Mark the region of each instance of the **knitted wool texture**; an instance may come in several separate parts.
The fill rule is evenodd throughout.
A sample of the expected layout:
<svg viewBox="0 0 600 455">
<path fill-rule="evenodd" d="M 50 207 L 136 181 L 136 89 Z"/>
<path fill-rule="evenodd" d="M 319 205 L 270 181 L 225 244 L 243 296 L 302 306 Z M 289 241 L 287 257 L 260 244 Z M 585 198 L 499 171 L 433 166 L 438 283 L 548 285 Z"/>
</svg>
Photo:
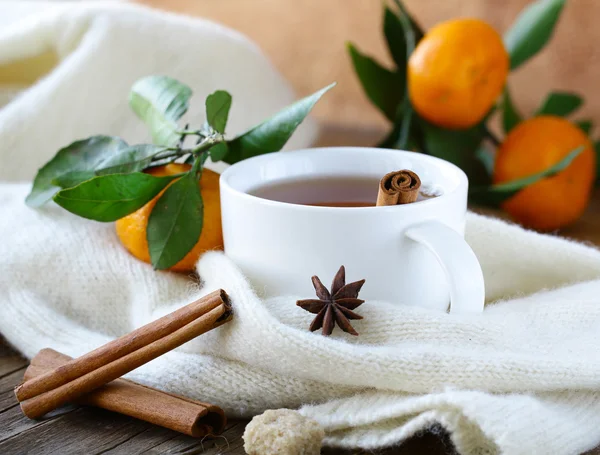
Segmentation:
<svg viewBox="0 0 600 455">
<path fill-rule="evenodd" d="M 395 443 L 438 422 L 448 429 L 460 453 L 578 453 L 599 443 L 600 393 L 599 329 L 600 325 L 600 253 L 594 249 L 561 239 L 529 232 L 503 222 L 469 214 L 466 237 L 482 263 L 491 303 L 480 315 L 455 315 L 370 300 L 359 308 L 365 319 L 357 322 L 358 339 L 336 330 L 330 339 L 306 330 L 313 316 L 294 305 L 298 296 L 283 296 L 261 301 L 235 266 L 222 253 L 206 253 L 197 266 L 205 285 L 200 289 L 185 276 L 151 271 L 151 267 L 130 257 L 119 244 L 112 225 L 96 223 L 76 217 L 54 205 L 33 211 L 22 204 L 29 185 L 5 184 L 0 186 L 0 204 L 8 216 L 0 218 L 2 245 L 0 268 L 0 332 L 27 357 L 48 346 L 75 357 L 217 288 L 224 288 L 232 297 L 236 316 L 232 322 L 199 338 L 129 374 L 132 380 L 223 406 L 230 416 L 250 416 L 271 408 L 304 406 L 300 412 L 320 423 L 326 432 L 325 445 L 373 448 Z M 360 279 L 348 270 L 348 280 Z"/>
<path fill-rule="evenodd" d="M 230 416 L 252 416 L 270 408 L 295 408 L 324 427 L 326 445 L 371 449 L 395 443 L 438 422 L 447 429 L 460 453 L 568 454 L 581 452 L 600 443 L 600 360 L 600 253 L 595 249 L 474 215 L 468 217 L 466 237 L 483 266 L 489 304 L 481 315 L 446 314 L 387 302 L 368 301 L 358 310 L 366 319 L 353 323 L 361 335 L 356 339 L 336 330 L 330 339 L 306 331 L 313 316 L 294 305 L 297 298 L 311 296 L 283 296 L 267 300 L 259 299 L 235 266 L 222 253 L 208 253 L 197 266 L 204 283 L 202 289 L 188 277 L 157 271 L 129 256 L 119 244 L 112 225 L 80 219 L 52 204 L 35 211 L 22 203 L 31 185 L 0 183 L 0 333 L 28 358 L 46 346 L 76 357 L 215 289 L 224 288 L 233 297 L 235 320 L 130 373 L 136 381 L 222 406 Z M 37 5 L 32 16 L 21 26 L 14 25 L 19 8 L 29 11 L 27 3 L 11 9 L 3 3 L 8 25 L 0 35 L 0 63 L 51 48 L 62 56 L 57 67 L 31 87 L 0 88 L 1 100 L 10 100 L 0 111 L 0 180 L 30 179 L 57 148 L 73 140 L 99 132 L 119 134 L 131 142 L 144 139 L 146 131 L 131 118 L 123 97 L 134 80 L 146 74 L 166 71 L 190 84 L 201 97 L 218 87 L 233 91 L 232 133 L 290 101 L 289 89 L 268 63 L 245 39 L 216 25 L 129 6 L 72 5 L 59 11 Z M 180 44 L 205 40 L 219 43 L 227 60 L 215 59 L 216 73 L 197 70 L 211 46 L 186 46 L 184 56 Z M 309 143 L 312 133 L 296 135 L 296 147 Z M 348 269 L 348 280 L 361 279 Z"/>
</svg>

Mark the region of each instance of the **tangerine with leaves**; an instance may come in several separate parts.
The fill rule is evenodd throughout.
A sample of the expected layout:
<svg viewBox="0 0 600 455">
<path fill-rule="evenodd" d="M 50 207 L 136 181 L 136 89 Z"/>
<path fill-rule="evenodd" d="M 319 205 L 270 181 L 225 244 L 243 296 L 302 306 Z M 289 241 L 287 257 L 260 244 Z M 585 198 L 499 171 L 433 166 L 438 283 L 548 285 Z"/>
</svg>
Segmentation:
<svg viewBox="0 0 600 455">
<path fill-rule="evenodd" d="M 425 119 L 436 125 L 451 129 L 466 129 L 480 122 L 490 110 L 501 93 L 505 84 L 509 69 L 509 57 L 500 35 L 486 22 L 476 19 L 457 19 L 441 23 L 429 30 L 418 44 L 408 61 L 408 86 L 410 99 L 415 110 Z"/>
<path fill-rule="evenodd" d="M 195 269 L 195 265 L 202 253 L 209 250 L 222 249 L 223 245 L 220 205 L 219 180 L 219 174 L 204 168 L 199 183 L 204 205 L 204 223 L 200 237 L 194 247 L 178 262 L 168 269 L 179 272 L 190 272 Z M 146 234 L 148 220 L 157 201 L 166 189 L 165 189 L 140 209 L 116 221 L 116 232 L 122 244 L 133 256 L 147 263 L 151 263 Z M 157 177 L 173 175 L 188 172 L 192 166 L 185 164 L 172 163 L 167 165 L 148 169 L 144 172 Z"/>
<path fill-rule="evenodd" d="M 503 203 L 502 207 L 514 220 L 527 227 L 542 231 L 550 231 L 566 226 L 579 218 L 587 207 L 596 175 L 596 159 L 593 144 L 581 129 L 567 120 L 556 116 L 540 116 L 523 121 L 510 131 L 497 152 L 493 178 L 495 184 L 502 183 L 526 177 L 544 170 L 559 162 L 575 149 L 581 146 L 586 147 L 568 167 L 551 177 L 545 178 L 523 189 Z"/>
<path fill-rule="evenodd" d="M 205 98 L 206 121 L 197 129 L 187 124 L 183 129 L 177 122 L 187 111 L 192 92 L 190 87 L 168 76 L 152 75 L 136 81 L 129 94 L 129 104 L 136 115 L 148 126 L 154 144 L 130 144 L 117 136 L 97 135 L 76 141 L 62 148 L 38 172 L 26 201 L 31 207 L 40 207 L 51 199 L 65 209 L 81 217 L 102 222 L 117 222 L 117 233 L 120 240 L 133 255 L 161 270 L 192 271 L 201 252 L 223 247 L 220 216 L 219 175 L 201 168 L 209 157 L 213 162 L 224 161 L 230 164 L 255 156 L 280 150 L 324 93 L 333 87 L 334 83 L 290 105 L 237 137 L 227 138 L 226 127 L 233 97 L 225 90 L 217 90 Z"/>
</svg>

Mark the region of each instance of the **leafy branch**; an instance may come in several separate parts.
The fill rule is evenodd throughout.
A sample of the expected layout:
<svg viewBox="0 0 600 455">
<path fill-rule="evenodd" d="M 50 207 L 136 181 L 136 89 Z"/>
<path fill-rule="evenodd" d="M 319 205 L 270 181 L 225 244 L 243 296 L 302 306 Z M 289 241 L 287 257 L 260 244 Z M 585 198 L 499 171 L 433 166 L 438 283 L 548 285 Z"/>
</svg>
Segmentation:
<svg viewBox="0 0 600 455">
<path fill-rule="evenodd" d="M 204 164 L 209 157 L 213 162 L 224 161 L 231 164 L 250 157 L 281 150 L 321 96 L 336 84 L 330 85 L 296 102 L 237 137 L 229 139 L 226 134 L 226 127 L 232 102 L 231 94 L 219 89 L 205 99 L 205 123 L 198 128 L 180 127 L 178 122 L 188 109 L 192 91 L 188 86 L 172 78 L 154 75 L 143 78 L 134 84 L 129 95 L 129 103 L 132 110 L 148 127 L 154 144 L 129 145 L 119 137 L 99 135 L 77 141 L 59 150 L 54 157 L 38 171 L 31 191 L 25 200 L 29 206 L 38 207 L 52 199 L 63 208 L 81 217 L 104 222 L 115 221 L 139 209 L 161 193 L 148 219 L 147 238 L 152 265 L 158 269 L 167 269 L 181 260 L 197 243 L 204 225 L 203 201 L 200 186 Z M 155 167 L 182 162 L 192 165 L 187 172 L 167 177 L 157 177 L 142 171 Z M 185 146 L 188 138 L 195 139 L 193 146 Z"/>
<path fill-rule="evenodd" d="M 374 105 L 392 124 L 391 131 L 377 146 L 386 148 L 409 149 L 445 159 L 461 167 L 467 174 L 473 185 L 471 189 L 472 199 L 483 204 L 496 205 L 512 196 L 518 191 L 536 182 L 541 178 L 551 176 L 571 163 L 576 155 L 570 154 L 560 162 L 529 178 L 508 182 L 503 187 L 491 185 L 491 174 L 493 170 L 493 153 L 486 152 L 487 146 L 498 147 L 503 141 L 488 126 L 489 119 L 496 111 L 500 116 L 505 135 L 525 118 L 513 104 L 508 85 L 504 90 L 500 101 L 474 126 L 464 129 L 451 129 L 428 122 L 415 111 L 409 98 L 407 71 L 409 58 L 425 33 L 400 0 L 393 0 L 390 5 L 384 1 L 383 18 L 383 33 L 389 53 L 394 65 L 389 67 L 364 54 L 352 43 L 348 43 L 347 47 L 354 69 L 366 95 Z M 503 40 L 510 59 L 511 70 L 519 67 L 544 48 L 552 36 L 567 0 L 536 0 L 523 10 L 513 25 L 505 34 Z M 568 116 L 581 106 L 583 100 L 578 95 L 564 92 L 553 92 L 548 95 L 534 115 L 547 115 Z M 589 120 L 580 120 L 577 124 L 588 135 L 593 125 Z M 596 149 L 600 152 L 600 142 L 596 142 Z"/>
</svg>

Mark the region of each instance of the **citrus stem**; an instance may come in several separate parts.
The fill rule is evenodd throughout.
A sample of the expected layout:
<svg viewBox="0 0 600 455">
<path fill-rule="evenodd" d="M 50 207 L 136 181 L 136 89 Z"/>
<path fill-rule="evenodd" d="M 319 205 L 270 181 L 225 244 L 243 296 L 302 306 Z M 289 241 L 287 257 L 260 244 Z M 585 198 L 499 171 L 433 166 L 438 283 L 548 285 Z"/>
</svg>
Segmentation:
<svg viewBox="0 0 600 455">
<path fill-rule="evenodd" d="M 192 149 L 187 151 L 187 153 L 192 153 L 193 155 L 197 155 L 201 153 L 210 149 L 213 145 L 226 141 L 222 135 L 217 135 L 208 137 L 203 141 L 196 147 Z"/>
<path fill-rule="evenodd" d="M 178 147 L 169 147 L 158 153 L 152 158 L 152 161 L 158 161 L 170 158 L 176 158 L 190 154 L 201 161 L 201 154 L 206 152 L 214 145 L 225 141 L 224 135 L 216 135 L 205 138 L 199 145 L 190 149 L 185 149 Z"/>
<path fill-rule="evenodd" d="M 154 161 L 157 160 L 161 160 L 166 158 L 183 156 L 183 154 L 181 149 L 173 148 L 169 148 L 164 150 L 170 153 L 163 154 L 160 152 L 153 156 L 152 160 Z"/>
<path fill-rule="evenodd" d="M 191 172 L 195 174 L 197 179 L 199 177 L 201 172 L 202 172 L 202 166 L 203 162 L 202 157 L 197 157 L 195 160 L 191 170 Z"/>
<path fill-rule="evenodd" d="M 180 131 L 176 131 L 176 134 L 183 136 L 189 135 L 193 135 L 205 137 L 205 135 L 199 130 L 188 131 L 186 130 L 182 130 Z"/>
<path fill-rule="evenodd" d="M 191 171 L 193 173 L 199 178 L 204 163 L 208 157 L 208 150 L 216 144 L 226 141 L 221 133 L 217 135 L 212 135 L 208 137 L 197 146 L 190 150 L 186 150 L 186 152 L 191 154 L 194 158 L 194 162 Z"/>
</svg>

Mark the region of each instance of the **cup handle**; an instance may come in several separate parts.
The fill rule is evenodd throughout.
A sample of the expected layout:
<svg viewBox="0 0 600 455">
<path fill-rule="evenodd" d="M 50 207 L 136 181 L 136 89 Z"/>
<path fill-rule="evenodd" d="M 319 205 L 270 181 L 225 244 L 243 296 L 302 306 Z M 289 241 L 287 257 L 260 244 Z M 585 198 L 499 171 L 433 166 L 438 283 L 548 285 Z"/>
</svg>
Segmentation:
<svg viewBox="0 0 600 455">
<path fill-rule="evenodd" d="M 471 313 L 483 311 L 485 296 L 485 290 L 482 269 L 474 253 L 462 236 L 448 226 L 436 221 L 427 221 L 410 227 L 404 232 L 407 237 L 427 247 L 436 257 L 445 272 L 450 288 L 450 311 L 460 313 Z"/>
</svg>

